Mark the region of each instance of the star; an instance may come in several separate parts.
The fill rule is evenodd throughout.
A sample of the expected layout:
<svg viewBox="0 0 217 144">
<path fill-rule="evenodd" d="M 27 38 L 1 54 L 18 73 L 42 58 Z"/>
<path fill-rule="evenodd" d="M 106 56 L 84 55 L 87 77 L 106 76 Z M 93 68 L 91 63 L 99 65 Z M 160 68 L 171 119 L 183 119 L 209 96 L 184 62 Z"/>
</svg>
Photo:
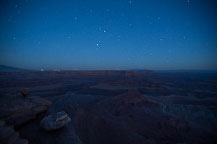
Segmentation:
<svg viewBox="0 0 217 144">
<path fill-rule="evenodd" d="M 101 42 L 102 41 L 98 41 L 98 43 L 96 43 L 97 48 Z"/>
<path fill-rule="evenodd" d="M 106 33 L 105 29 L 103 32 Z"/>
</svg>

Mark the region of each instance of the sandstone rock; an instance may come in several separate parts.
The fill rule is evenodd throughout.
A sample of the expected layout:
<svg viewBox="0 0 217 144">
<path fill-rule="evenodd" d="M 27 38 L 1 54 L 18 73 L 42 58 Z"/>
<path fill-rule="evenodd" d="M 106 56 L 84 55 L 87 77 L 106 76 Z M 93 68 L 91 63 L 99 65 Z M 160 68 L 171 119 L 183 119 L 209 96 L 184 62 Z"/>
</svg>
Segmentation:
<svg viewBox="0 0 217 144">
<path fill-rule="evenodd" d="M 39 106 L 32 108 L 33 113 L 36 114 L 46 111 L 47 111 L 48 107 L 46 106 Z"/>
<path fill-rule="evenodd" d="M 7 123 L 10 124 L 17 126 L 20 126 L 26 123 L 31 120 L 35 119 L 36 117 L 33 112 L 29 111 L 28 113 L 23 113 L 15 114 L 6 119 Z"/>
<path fill-rule="evenodd" d="M 31 120 L 36 118 L 37 114 L 47 111 L 49 106 L 52 104 L 51 102 L 42 98 L 38 97 L 29 97 L 24 99 L 22 98 L 17 98 L 6 100 L 4 105 L 0 106 L 0 118 L 4 120 L 5 120 L 6 123 L 10 125 L 18 126 L 22 125 Z"/>
<path fill-rule="evenodd" d="M 52 102 L 45 99 L 41 98 L 37 96 L 31 96 L 33 97 L 29 97 L 30 101 L 36 104 L 37 105 L 49 106 L 53 103 Z"/>
<path fill-rule="evenodd" d="M 55 130 L 61 128 L 71 121 L 71 118 L 63 111 L 59 112 L 55 113 L 57 114 L 49 115 L 47 116 L 42 119 L 40 125 L 41 123 L 41 127 L 45 130 L 49 131 L 51 130 Z"/>
</svg>

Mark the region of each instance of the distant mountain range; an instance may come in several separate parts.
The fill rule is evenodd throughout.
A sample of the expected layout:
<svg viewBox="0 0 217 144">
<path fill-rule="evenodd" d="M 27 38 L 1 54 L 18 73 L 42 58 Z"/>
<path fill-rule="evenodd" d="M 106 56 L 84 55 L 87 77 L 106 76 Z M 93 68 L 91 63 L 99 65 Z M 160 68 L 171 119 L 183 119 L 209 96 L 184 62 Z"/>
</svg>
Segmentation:
<svg viewBox="0 0 217 144">
<path fill-rule="evenodd" d="M 10 66 L 0 65 L 0 72 L 13 72 L 24 71 L 28 71 L 28 70 L 20 68 L 12 67 Z"/>
<path fill-rule="evenodd" d="M 215 73 L 216 75 L 217 71 L 217 70 L 156 70 L 140 69 L 130 69 L 126 70 L 126 71 L 135 71 L 142 72 L 147 71 L 145 72 L 152 71 L 163 73 Z M 27 71 L 38 71 L 36 70 L 31 70 L 20 68 L 9 66 L 4 65 L 0 65 L 0 72 L 12 72 Z M 91 71 L 93 72 L 98 70 L 80 70 L 83 71 Z M 103 71 L 114 71 L 112 70 L 100 70 Z M 57 71 L 55 70 L 46 70 L 49 71 Z M 119 70 L 121 71 L 125 71 L 125 70 Z M 64 70 L 62 71 L 66 71 L 68 70 Z"/>
<path fill-rule="evenodd" d="M 156 72 L 167 73 L 212 73 L 216 74 L 217 72 L 217 70 L 156 70 Z"/>
</svg>

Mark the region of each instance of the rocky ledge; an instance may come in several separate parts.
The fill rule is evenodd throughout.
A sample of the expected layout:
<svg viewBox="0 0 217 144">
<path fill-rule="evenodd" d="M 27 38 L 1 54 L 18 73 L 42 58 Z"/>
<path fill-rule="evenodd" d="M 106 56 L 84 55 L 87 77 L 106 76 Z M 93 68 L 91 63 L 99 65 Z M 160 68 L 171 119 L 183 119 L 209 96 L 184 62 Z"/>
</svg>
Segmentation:
<svg viewBox="0 0 217 144">
<path fill-rule="evenodd" d="M 5 121 L 7 124 L 15 126 L 20 126 L 33 119 L 36 118 L 37 114 L 47 111 L 49 106 L 52 104 L 51 102 L 42 98 L 35 96 L 25 98 L 21 97 L 2 98 L 1 97 L 0 110 L 0 119 Z"/>
</svg>

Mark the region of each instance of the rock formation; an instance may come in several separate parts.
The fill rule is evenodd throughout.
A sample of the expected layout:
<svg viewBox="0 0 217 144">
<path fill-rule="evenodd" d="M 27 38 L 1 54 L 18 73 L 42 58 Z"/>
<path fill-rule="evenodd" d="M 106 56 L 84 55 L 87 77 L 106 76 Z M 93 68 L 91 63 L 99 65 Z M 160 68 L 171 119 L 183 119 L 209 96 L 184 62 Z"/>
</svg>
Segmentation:
<svg viewBox="0 0 217 144">
<path fill-rule="evenodd" d="M 19 135 L 19 133 L 15 131 L 13 127 L 11 126 L 6 126 L 4 121 L 0 120 L 0 143 L 3 144 L 28 144 L 28 140 L 20 138 Z"/>
<path fill-rule="evenodd" d="M 33 96 L 35 97 L 21 98 L 11 98 L 3 99 L 0 105 L 0 119 L 3 119 L 8 124 L 16 126 L 20 126 L 29 121 L 35 118 L 37 114 L 42 113 L 40 112 L 45 112 L 52 103 L 49 101 L 39 97 Z"/>
<path fill-rule="evenodd" d="M 71 118 L 63 111 L 59 112 L 55 113 L 57 114 L 49 115 L 47 116 L 42 119 L 40 125 L 41 123 L 41 126 L 43 129 L 48 131 L 53 130 L 59 129 L 61 128 L 71 121 Z"/>
</svg>

